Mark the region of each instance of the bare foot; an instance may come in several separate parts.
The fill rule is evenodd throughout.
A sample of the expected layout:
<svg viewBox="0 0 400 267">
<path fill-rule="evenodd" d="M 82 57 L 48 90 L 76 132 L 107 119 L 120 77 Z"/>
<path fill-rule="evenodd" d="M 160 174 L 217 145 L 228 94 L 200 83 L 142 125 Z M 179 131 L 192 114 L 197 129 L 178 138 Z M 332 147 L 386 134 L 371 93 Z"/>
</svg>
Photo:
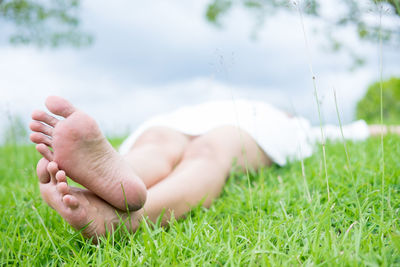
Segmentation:
<svg viewBox="0 0 400 267">
<path fill-rule="evenodd" d="M 60 169 L 64 170 L 68 176 L 78 183 L 82 185 L 115 207 L 122 210 L 126 210 L 127 206 L 129 210 L 137 210 L 141 208 L 145 202 L 147 193 L 146 188 L 142 181 L 137 177 L 132 169 L 114 149 L 102 134 L 96 122 L 88 115 L 72 106 L 67 100 L 55 96 L 47 97 L 46 104 L 47 108 L 54 114 L 58 115 L 65 118 L 64 120 L 59 120 L 43 111 L 34 111 L 32 115 L 33 120 L 29 127 L 35 132 L 30 135 L 32 142 L 37 143 L 37 150 L 49 161 L 53 161 L 57 163 Z M 48 147 L 52 148 L 54 152 L 50 151 Z"/>
<path fill-rule="evenodd" d="M 117 226 L 124 222 L 129 231 L 135 231 L 139 225 L 139 221 L 142 216 L 142 210 L 130 214 L 131 219 L 127 219 L 128 215 L 126 212 L 116 209 L 101 199 L 91 192 L 87 190 L 68 186 L 65 173 L 64 171 L 58 169 L 57 164 L 43 158 L 38 162 L 37 171 L 40 183 L 40 189 L 43 199 L 54 209 L 73 227 L 78 230 L 83 229 L 82 233 L 85 237 L 89 238 L 93 237 L 96 243 L 98 236 L 104 235 L 108 231 L 112 232 Z"/>
</svg>

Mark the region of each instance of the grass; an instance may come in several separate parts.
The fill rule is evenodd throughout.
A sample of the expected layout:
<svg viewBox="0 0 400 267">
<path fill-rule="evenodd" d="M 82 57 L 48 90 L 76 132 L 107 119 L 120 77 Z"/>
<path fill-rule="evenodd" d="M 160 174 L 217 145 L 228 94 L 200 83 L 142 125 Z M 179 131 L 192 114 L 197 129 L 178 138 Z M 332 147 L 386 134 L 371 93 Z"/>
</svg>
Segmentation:
<svg viewBox="0 0 400 267">
<path fill-rule="evenodd" d="M 296 265 L 358 265 L 371 266 L 376 265 L 395 266 L 400 264 L 400 137 L 389 136 L 384 139 L 385 151 L 384 204 L 381 200 L 382 182 L 380 164 L 380 138 L 373 138 L 361 143 L 348 143 L 347 147 L 350 158 L 354 181 L 349 170 L 343 144 L 327 144 L 326 148 L 330 190 L 330 202 L 327 197 L 325 175 L 321 151 L 304 161 L 305 178 L 309 188 L 311 201 L 309 201 L 300 162 L 293 162 L 282 168 L 275 166 L 250 174 L 250 189 L 245 173 L 233 172 L 222 193 L 209 210 L 197 206 L 185 219 L 172 221 L 169 226 L 164 228 L 144 222 L 135 234 L 127 234 L 123 228 L 114 234 L 104 237 L 100 245 L 93 245 L 67 224 L 41 200 L 34 168 L 39 157 L 32 146 L 4 146 L 0 148 L 0 265 L 81 265 L 116 266 L 143 265 L 273 265 L 289 266 Z M 360 203 L 361 213 L 356 202 Z"/>
</svg>

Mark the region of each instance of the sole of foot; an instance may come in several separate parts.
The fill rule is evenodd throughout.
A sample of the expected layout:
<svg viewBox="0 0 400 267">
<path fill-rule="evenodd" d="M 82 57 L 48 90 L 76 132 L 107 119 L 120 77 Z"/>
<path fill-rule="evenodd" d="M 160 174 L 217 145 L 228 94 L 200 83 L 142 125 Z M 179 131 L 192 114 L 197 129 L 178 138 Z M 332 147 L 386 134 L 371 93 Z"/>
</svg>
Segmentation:
<svg viewBox="0 0 400 267">
<path fill-rule="evenodd" d="M 93 242 L 97 243 L 99 236 L 105 235 L 108 231 L 112 232 L 116 227 L 124 223 L 128 230 L 132 232 L 136 230 L 142 215 L 142 210 L 129 214 L 126 212 L 116 209 L 106 202 L 88 190 L 71 187 L 67 184 L 66 176 L 64 171 L 58 169 L 57 163 L 51 162 L 44 158 L 38 162 L 37 169 L 37 174 L 39 178 L 40 191 L 43 198 L 47 203 L 51 207 L 55 210 L 73 227 L 78 230 L 82 230 L 82 234 L 87 238 L 93 238 Z"/>
<path fill-rule="evenodd" d="M 45 103 L 50 112 L 63 118 L 60 120 L 53 116 L 39 110 L 33 112 L 30 127 L 33 132 L 30 136 L 31 141 L 37 144 L 37 150 L 49 161 L 53 161 L 57 163 L 60 169 L 64 170 L 69 177 L 86 188 L 115 207 L 122 210 L 138 210 L 144 205 L 146 198 L 147 191 L 145 186 L 139 177 L 135 174 L 133 170 L 124 160 L 120 154 L 114 149 L 101 132 L 96 122 L 89 116 L 85 113 L 77 109 L 65 99 L 56 96 L 52 96 L 47 98 Z"/>
</svg>

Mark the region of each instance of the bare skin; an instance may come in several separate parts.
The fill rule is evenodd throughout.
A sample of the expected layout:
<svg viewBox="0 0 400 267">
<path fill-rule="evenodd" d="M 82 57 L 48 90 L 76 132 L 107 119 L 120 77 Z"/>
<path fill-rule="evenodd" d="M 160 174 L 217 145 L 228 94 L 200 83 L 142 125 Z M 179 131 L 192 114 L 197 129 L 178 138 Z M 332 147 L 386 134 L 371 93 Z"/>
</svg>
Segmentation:
<svg viewBox="0 0 400 267">
<path fill-rule="evenodd" d="M 97 127 L 73 127 L 75 136 L 83 138 L 84 142 L 79 138 L 71 139 L 69 135 L 55 135 L 56 129 L 67 129 L 73 126 L 60 127 L 62 122 L 68 122 L 72 115 L 64 114 L 67 120 L 57 121 L 34 113 L 33 119 L 53 126 L 54 128 L 47 126 L 46 130 L 39 130 L 39 125 L 31 125 L 34 131 L 53 137 L 49 138 L 30 136 L 38 144 L 37 149 L 46 158 L 40 161 L 37 168 L 42 196 L 48 204 L 52 207 L 73 227 L 79 230 L 84 226 L 90 224 L 82 233 L 87 237 L 95 237 L 104 235 L 106 231 L 111 231 L 121 223 L 117 214 L 126 220 L 128 230 L 135 231 L 137 227 L 137 223 L 144 216 L 155 222 L 165 210 L 162 222 L 166 224 L 173 214 L 177 218 L 181 217 L 201 201 L 207 208 L 220 193 L 231 169 L 233 161 L 237 159 L 237 165 L 243 168 L 251 168 L 256 169 L 271 163 L 267 156 L 261 150 L 253 139 L 245 132 L 235 127 L 229 126 L 223 126 L 215 129 L 201 136 L 190 136 L 165 128 L 153 128 L 144 133 L 133 146 L 130 152 L 121 159 L 131 168 L 131 173 L 140 177 L 148 189 L 148 196 L 143 208 L 131 214 L 129 218 L 127 213 L 110 205 L 106 195 L 112 193 L 107 187 L 103 187 L 103 192 L 99 195 L 86 185 L 100 184 L 117 178 L 101 176 L 94 177 L 82 167 L 80 172 L 72 170 L 66 171 L 70 177 L 90 190 L 83 190 L 70 187 L 66 184 L 65 175 L 61 169 L 72 166 L 65 163 L 71 161 L 80 164 L 74 158 L 78 153 L 81 162 L 91 162 L 100 157 L 93 152 L 101 153 L 104 145 L 102 141 L 97 142 L 99 135 Z M 74 116 L 74 124 L 81 125 L 87 125 L 88 116 Z M 55 114 L 59 114 L 52 105 L 49 97 L 47 101 L 48 109 Z M 62 142 L 61 137 L 67 139 L 69 147 L 54 144 Z M 103 167 L 114 164 L 114 160 L 103 161 Z M 57 97 L 57 105 L 61 106 L 65 104 L 61 99 Z M 90 149 L 82 150 L 86 144 L 90 144 Z M 52 146 L 54 153 L 49 150 L 46 146 Z M 78 174 L 79 179 L 68 173 Z M 69 153 L 62 152 L 61 149 L 68 149 Z M 85 182 L 94 179 L 93 183 Z M 63 168 L 59 162 L 63 162 Z M 92 142 L 93 137 L 96 142 Z"/>
<path fill-rule="evenodd" d="M 122 223 L 132 232 L 136 229 L 143 214 L 143 210 L 129 213 L 130 217 L 128 219 L 128 213 L 115 208 L 97 196 L 89 190 L 71 187 L 67 183 L 65 172 L 58 169 L 56 162 L 50 162 L 43 157 L 38 163 L 37 168 L 37 174 L 39 178 L 39 184 L 41 193 L 44 200 L 54 209 L 73 227 L 77 229 L 81 229 L 84 236 L 89 238 L 93 237 L 96 243 L 98 236 L 104 235 L 108 231 L 113 231 L 116 227 Z"/>
<path fill-rule="evenodd" d="M 400 135 L 400 126 L 398 125 L 389 125 L 391 126 L 383 125 L 369 125 L 369 129 L 371 137 L 372 136 L 377 136 L 389 134 L 389 133 L 394 134 Z"/>
<path fill-rule="evenodd" d="M 60 169 L 64 170 L 68 176 L 73 178 L 77 183 L 82 185 L 115 207 L 122 210 L 137 210 L 141 208 L 145 202 L 147 193 L 145 186 L 141 180 L 134 172 L 130 166 L 113 148 L 102 134 L 96 122 L 86 114 L 72 106 L 69 102 L 64 99 L 52 96 L 46 100 L 46 106 L 52 113 L 63 117 L 63 120 L 59 120 L 43 111 L 34 111 L 32 115 L 33 120 L 30 125 L 31 130 L 34 131 L 30 136 L 31 141 L 38 144 L 37 149 L 48 161 L 53 161 L 57 163 Z M 51 152 L 46 146 L 51 147 L 54 152 Z"/>
<path fill-rule="evenodd" d="M 45 201 L 53 208 L 74 228 L 82 231 L 83 235 L 97 241 L 98 236 L 104 235 L 107 231 L 111 232 L 123 222 L 131 233 L 136 230 L 141 219 L 147 217 L 154 222 L 165 212 L 162 221 L 165 225 L 173 214 L 178 219 L 201 201 L 207 208 L 220 193 L 234 161 L 241 167 L 254 169 L 271 164 L 271 161 L 246 132 L 231 126 L 220 126 L 201 136 L 188 136 L 174 130 L 162 127 L 150 128 L 139 137 L 127 155 L 119 156 L 101 134 L 96 123 L 89 116 L 73 107 L 68 101 L 57 97 L 49 97 L 45 103 L 50 111 L 65 118 L 61 121 L 41 111 L 35 111 L 32 116 L 34 121 L 29 125 L 34 132 L 31 136 L 32 141 L 38 144 L 37 149 L 43 156 L 37 167 L 41 193 Z M 372 136 L 383 134 L 390 132 L 400 134 L 400 127 L 383 127 L 379 125 L 372 125 L 369 130 Z M 139 209 L 135 212 L 126 213 L 120 188 L 122 182 L 131 208 Z M 80 189 L 71 187 L 67 185 L 66 174 L 74 180 L 88 189 Z M 147 199 L 144 204 L 146 189 L 147 187 Z"/>
<path fill-rule="evenodd" d="M 220 194 L 232 167 L 234 161 L 238 167 L 252 169 L 257 169 L 262 166 L 270 165 L 271 161 L 261 150 L 253 139 L 245 132 L 235 127 L 229 126 L 224 126 L 214 129 L 204 135 L 193 138 L 186 142 L 182 151 L 172 156 L 172 159 L 180 158 L 179 164 L 174 167 L 166 178 L 162 179 L 148 190 L 148 199 L 144 206 L 145 214 L 154 222 L 164 210 L 166 211 L 163 218 L 163 223 L 167 223 L 173 213 L 176 218 L 180 218 L 194 206 L 201 202 L 205 207 L 209 207 L 213 201 Z M 135 144 L 130 153 L 135 153 Z M 165 158 L 167 162 L 174 162 L 169 158 Z M 143 176 L 152 175 L 150 171 Z M 150 158 L 153 156 L 149 153 L 146 157 Z M 141 146 L 146 146 L 146 144 L 141 144 Z"/>
</svg>

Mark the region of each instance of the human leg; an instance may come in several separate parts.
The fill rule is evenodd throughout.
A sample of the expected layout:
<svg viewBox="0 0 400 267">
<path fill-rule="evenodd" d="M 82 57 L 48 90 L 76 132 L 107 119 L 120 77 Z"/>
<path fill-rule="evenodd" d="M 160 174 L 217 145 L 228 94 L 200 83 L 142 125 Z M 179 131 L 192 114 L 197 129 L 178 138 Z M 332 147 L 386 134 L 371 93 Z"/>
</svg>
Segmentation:
<svg viewBox="0 0 400 267">
<path fill-rule="evenodd" d="M 193 137 L 186 135 L 182 133 L 166 127 L 151 127 L 138 137 L 138 138 L 130 150 L 123 158 L 128 162 L 135 172 L 143 181 L 147 188 L 149 188 L 170 174 L 174 168 L 180 161 L 183 155 L 184 150 L 189 142 Z"/>
<path fill-rule="evenodd" d="M 236 158 L 238 166 L 245 168 L 256 168 L 270 163 L 269 159 L 259 148 L 253 139 L 245 132 L 233 127 L 222 127 L 213 130 L 203 136 L 194 139 L 187 145 L 181 161 L 169 176 L 159 182 L 149 189 L 147 201 L 143 209 L 128 213 L 113 207 L 88 190 L 69 187 L 66 182 L 65 174 L 59 170 L 56 163 L 50 163 L 45 159 L 41 159 L 38 164 L 37 170 L 40 182 L 41 193 L 46 202 L 52 207 L 72 226 L 78 230 L 87 225 L 83 233 L 87 237 L 95 237 L 106 234 L 106 230 L 113 231 L 123 220 L 128 230 L 132 232 L 136 230 L 143 215 L 155 222 L 164 211 L 163 223 L 167 222 L 172 213 L 178 218 L 182 216 L 201 201 L 204 200 L 203 205 L 208 207 L 211 203 L 220 193 L 231 168 L 232 161 Z"/>
<path fill-rule="evenodd" d="M 148 190 L 148 198 L 144 206 L 145 213 L 153 222 L 157 219 L 161 213 L 165 210 L 164 223 L 169 219 L 172 213 L 177 218 L 181 217 L 193 207 L 202 201 L 204 206 L 208 207 L 212 202 L 220 193 L 231 169 L 233 161 L 237 160 L 237 165 L 243 168 L 257 169 L 261 166 L 272 164 L 270 160 L 258 146 L 251 136 L 244 131 L 232 126 L 224 126 L 213 130 L 192 140 L 187 146 L 184 153 L 181 161 L 169 176 L 159 182 Z"/>
</svg>

